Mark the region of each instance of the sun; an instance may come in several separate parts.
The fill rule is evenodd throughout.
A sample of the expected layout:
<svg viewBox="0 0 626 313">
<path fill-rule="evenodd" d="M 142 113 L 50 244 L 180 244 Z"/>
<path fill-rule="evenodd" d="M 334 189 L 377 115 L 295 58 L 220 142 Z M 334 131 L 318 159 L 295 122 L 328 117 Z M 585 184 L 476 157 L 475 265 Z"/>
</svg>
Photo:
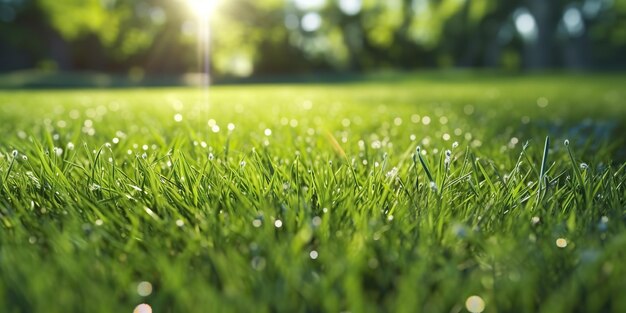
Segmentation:
<svg viewBox="0 0 626 313">
<path fill-rule="evenodd" d="M 201 19 L 209 19 L 214 12 L 218 4 L 218 0 L 186 0 L 187 4 L 190 9 L 192 14 Z"/>
</svg>

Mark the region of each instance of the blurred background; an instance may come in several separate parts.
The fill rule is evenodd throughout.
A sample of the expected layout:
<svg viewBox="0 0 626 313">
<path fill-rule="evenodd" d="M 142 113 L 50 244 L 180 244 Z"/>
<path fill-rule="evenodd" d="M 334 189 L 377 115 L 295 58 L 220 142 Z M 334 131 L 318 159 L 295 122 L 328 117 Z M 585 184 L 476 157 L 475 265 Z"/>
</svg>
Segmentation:
<svg viewBox="0 0 626 313">
<path fill-rule="evenodd" d="M 512 71 L 565 69 L 586 70 L 612 70 L 626 68 L 626 0 L 286 0 L 0 0 L 0 72 L 35 70 L 39 72 L 64 72 L 87 71 L 120 75 L 136 80 L 151 76 L 163 76 L 203 72 L 207 67 L 217 77 L 247 77 L 255 75 L 318 73 L 359 73 L 368 71 L 461 68 L 489 68 Z"/>
</svg>

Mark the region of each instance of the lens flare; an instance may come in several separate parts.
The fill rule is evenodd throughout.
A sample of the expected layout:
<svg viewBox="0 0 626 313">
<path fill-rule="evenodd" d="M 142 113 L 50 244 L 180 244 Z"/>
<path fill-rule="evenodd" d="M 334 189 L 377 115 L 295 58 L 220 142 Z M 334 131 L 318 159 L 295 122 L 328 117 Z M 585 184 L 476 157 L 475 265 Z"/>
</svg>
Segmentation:
<svg viewBox="0 0 626 313">
<path fill-rule="evenodd" d="M 208 19 L 212 15 L 215 10 L 217 6 L 218 2 L 217 0 L 187 0 L 188 5 L 193 14 L 199 18 L 204 19 Z"/>
</svg>

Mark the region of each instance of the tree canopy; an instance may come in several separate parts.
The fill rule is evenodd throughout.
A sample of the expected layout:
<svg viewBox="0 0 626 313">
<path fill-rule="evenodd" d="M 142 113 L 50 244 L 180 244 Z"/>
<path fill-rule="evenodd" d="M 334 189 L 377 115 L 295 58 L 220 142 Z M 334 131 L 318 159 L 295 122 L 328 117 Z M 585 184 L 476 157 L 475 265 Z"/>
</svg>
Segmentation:
<svg viewBox="0 0 626 313">
<path fill-rule="evenodd" d="M 624 62 L 620 56 L 626 51 L 626 2 L 609 0 L 559 0 L 555 1 L 533 0 L 283 0 L 215 0 L 215 12 L 194 12 L 190 2 L 203 0 L 6 0 L 0 3 L 0 54 L 0 69 L 7 69 L 16 64 L 57 67 L 63 69 L 89 69 L 105 71 L 122 71 L 137 70 L 157 73 L 198 71 L 205 50 L 211 52 L 210 63 L 213 71 L 223 75 L 246 76 L 256 73 L 288 73 L 310 71 L 337 70 L 362 71 L 381 68 L 466 67 L 544 68 L 559 67 L 581 68 L 613 65 Z M 210 23 L 209 32 L 202 34 L 202 23 Z M 209 44 L 210 50 L 200 48 Z"/>
</svg>

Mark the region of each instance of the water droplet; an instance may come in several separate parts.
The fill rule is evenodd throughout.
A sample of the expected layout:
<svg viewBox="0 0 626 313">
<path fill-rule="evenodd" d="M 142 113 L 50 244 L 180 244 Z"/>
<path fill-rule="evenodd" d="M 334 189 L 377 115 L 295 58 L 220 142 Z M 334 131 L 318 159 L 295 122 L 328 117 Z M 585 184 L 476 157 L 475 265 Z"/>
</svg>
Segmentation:
<svg viewBox="0 0 626 313">
<path fill-rule="evenodd" d="M 145 297 L 149 296 L 152 293 L 153 289 L 151 282 L 143 281 L 137 285 L 137 292 L 140 296 Z"/>
<path fill-rule="evenodd" d="M 316 250 L 312 250 L 309 254 L 309 255 L 312 260 L 316 260 L 317 259 L 319 255 L 317 251 Z"/>
<path fill-rule="evenodd" d="M 534 226 L 540 223 L 540 218 L 537 216 L 533 216 L 531 219 L 531 224 Z"/>
<path fill-rule="evenodd" d="M 469 312 L 474 313 L 480 313 L 484 311 L 485 307 L 485 303 L 483 299 L 479 296 L 475 295 L 468 297 L 465 303 L 466 308 Z"/>
<path fill-rule="evenodd" d="M 277 220 L 274 222 L 274 226 L 277 228 L 281 228 L 283 226 L 283 222 L 281 220 Z"/>
<path fill-rule="evenodd" d="M 143 303 L 138 305 L 137 305 L 134 310 L 133 313 L 152 313 L 152 309 L 150 305 Z"/>
<path fill-rule="evenodd" d="M 397 167 L 393 167 L 386 175 L 387 178 L 394 178 L 398 173 L 398 169 Z"/>
<path fill-rule="evenodd" d="M 184 119 L 183 118 L 182 114 L 178 113 L 174 115 L 174 121 L 176 122 L 180 122 Z"/>
<path fill-rule="evenodd" d="M 566 239 L 562 238 L 558 238 L 556 241 L 556 243 L 557 247 L 562 248 L 563 248 L 567 247 L 568 243 Z"/>
</svg>

